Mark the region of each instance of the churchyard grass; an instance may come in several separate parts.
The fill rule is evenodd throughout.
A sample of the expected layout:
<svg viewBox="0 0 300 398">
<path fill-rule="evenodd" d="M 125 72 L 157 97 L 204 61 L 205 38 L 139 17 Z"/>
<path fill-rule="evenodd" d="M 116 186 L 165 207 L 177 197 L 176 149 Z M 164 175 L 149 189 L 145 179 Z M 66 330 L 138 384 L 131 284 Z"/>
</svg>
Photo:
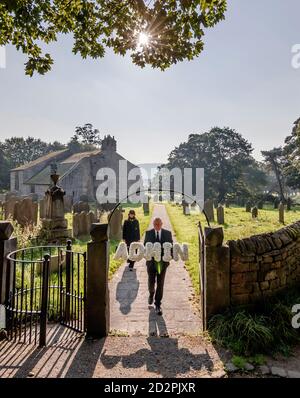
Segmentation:
<svg viewBox="0 0 300 398">
<path fill-rule="evenodd" d="M 233 206 L 229 208 L 224 208 L 225 216 L 225 224 L 223 225 L 224 233 L 224 241 L 240 239 L 263 233 L 275 231 L 285 226 L 279 223 L 279 215 L 278 210 L 269 206 L 259 211 L 258 219 L 252 219 L 251 213 L 247 213 L 244 208 Z M 199 259 L 198 238 L 197 225 L 200 220 L 203 228 L 208 225 L 204 215 L 198 211 L 191 211 L 191 215 L 185 216 L 181 206 L 177 206 L 172 203 L 166 203 L 166 207 L 178 241 L 182 243 L 185 242 L 189 244 L 189 261 L 186 262 L 186 266 L 190 274 L 195 291 L 199 294 Z M 298 206 L 289 211 L 285 211 L 285 225 L 292 223 L 300 219 L 300 207 Z M 211 222 L 211 226 L 218 226 L 217 222 Z M 215 220 L 216 218 L 216 210 L 215 212 Z"/>
</svg>

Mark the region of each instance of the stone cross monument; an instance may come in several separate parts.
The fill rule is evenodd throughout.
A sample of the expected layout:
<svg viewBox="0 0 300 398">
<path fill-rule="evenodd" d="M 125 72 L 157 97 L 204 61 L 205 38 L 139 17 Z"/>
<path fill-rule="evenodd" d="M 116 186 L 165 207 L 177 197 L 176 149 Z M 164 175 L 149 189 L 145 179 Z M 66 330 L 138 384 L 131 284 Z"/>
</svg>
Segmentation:
<svg viewBox="0 0 300 398">
<path fill-rule="evenodd" d="M 68 224 L 65 218 L 64 203 L 64 198 L 65 192 L 58 184 L 59 176 L 57 173 L 57 167 L 54 163 L 51 167 L 51 178 L 52 184 L 46 192 L 45 197 L 46 204 L 45 205 L 45 217 L 42 221 L 42 234 L 46 236 L 47 240 L 52 241 L 62 240 L 67 239 L 72 237 L 72 231 L 68 229 Z"/>
</svg>

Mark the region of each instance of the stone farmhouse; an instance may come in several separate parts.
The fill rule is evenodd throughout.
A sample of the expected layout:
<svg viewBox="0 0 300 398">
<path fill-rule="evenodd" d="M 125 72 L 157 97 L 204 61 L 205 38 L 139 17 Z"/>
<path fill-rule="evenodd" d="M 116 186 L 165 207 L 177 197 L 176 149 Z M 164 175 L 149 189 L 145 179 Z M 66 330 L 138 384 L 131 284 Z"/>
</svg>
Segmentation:
<svg viewBox="0 0 300 398">
<path fill-rule="evenodd" d="M 113 169 L 116 172 L 117 188 L 118 193 L 119 179 L 119 160 L 127 161 L 127 168 L 128 172 L 138 166 L 136 166 L 117 153 L 117 144 L 115 138 L 108 135 L 102 141 L 101 148 L 87 152 L 71 153 L 68 149 L 52 152 L 33 161 L 23 165 L 10 171 L 10 190 L 18 195 L 24 195 L 37 194 L 39 198 L 43 197 L 50 184 L 50 179 L 52 164 L 56 164 L 57 172 L 60 176 L 59 185 L 66 191 L 66 195 L 72 198 L 74 202 L 79 201 L 82 196 L 87 196 L 90 201 L 96 200 L 96 191 L 99 183 L 96 179 L 96 175 L 99 169 L 104 167 Z"/>
</svg>

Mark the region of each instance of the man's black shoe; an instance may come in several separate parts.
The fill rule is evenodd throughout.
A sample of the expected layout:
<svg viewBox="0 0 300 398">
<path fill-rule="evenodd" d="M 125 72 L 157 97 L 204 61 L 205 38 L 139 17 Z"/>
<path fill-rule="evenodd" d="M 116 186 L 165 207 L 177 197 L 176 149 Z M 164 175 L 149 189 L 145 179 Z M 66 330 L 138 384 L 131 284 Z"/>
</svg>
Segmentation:
<svg viewBox="0 0 300 398">
<path fill-rule="evenodd" d="M 153 304 L 153 296 L 150 295 L 148 299 L 148 304 L 151 305 Z"/>
<path fill-rule="evenodd" d="M 161 316 L 162 315 L 162 311 L 160 306 L 156 306 L 156 314 Z"/>
</svg>

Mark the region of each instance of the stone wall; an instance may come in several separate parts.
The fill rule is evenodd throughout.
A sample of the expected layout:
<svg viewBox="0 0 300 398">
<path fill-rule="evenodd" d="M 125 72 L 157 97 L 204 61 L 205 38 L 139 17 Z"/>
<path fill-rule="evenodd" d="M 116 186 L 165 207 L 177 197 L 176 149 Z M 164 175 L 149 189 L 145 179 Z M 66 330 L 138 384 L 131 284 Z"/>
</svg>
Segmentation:
<svg viewBox="0 0 300 398">
<path fill-rule="evenodd" d="M 228 244 L 230 252 L 230 290 L 231 304 L 236 305 L 253 304 L 267 298 L 288 287 L 300 283 L 300 221 L 283 228 L 273 233 L 268 233 L 247 238 L 235 241 L 229 241 Z"/>
</svg>

